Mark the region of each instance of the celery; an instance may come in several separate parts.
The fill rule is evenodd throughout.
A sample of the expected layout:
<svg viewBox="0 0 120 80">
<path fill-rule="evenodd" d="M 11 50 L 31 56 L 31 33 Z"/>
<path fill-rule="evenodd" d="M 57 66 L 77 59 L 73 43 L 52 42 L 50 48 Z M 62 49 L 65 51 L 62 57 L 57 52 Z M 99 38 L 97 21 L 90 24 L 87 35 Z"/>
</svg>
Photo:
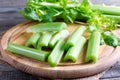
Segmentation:
<svg viewBox="0 0 120 80">
<path fill-rule="evenodd" d="M 91 3 L 90 0 L 83 0 L 80 4 L 78 0 L 65 0 L 63 1 L 59 0 L 55 2 L 53 0 L 52 2 L 44 0 L 37 1 L 35 0 L 31 0 L 27 2 L 26 7 L 27 8 L 24 8 L 21 12 L 21 14 L 25 17 L 30 20 L 36 20 L 46 22 L 51 22 L 61 19 L 65 21 L 66 22 L 70 22 L 72 23 L 76 21 L 77 20 L 82 20 L 83 22 L 83 18 L 86 23 L 88 19 L 94 16 L 91 14 L 95 12 L 95 11 L 99 11 L 99 13 L 102 12 L 104 14 L 116 15 L 120 15 L 120 7 L 114 6 L 103 5 L 101 4 L 102 5 L 96 4 L 89 4 Z"/>
<path fill-rule="evenodd" d="M 22 55 L 36 60 L 45 61 L 47 58 L 49 54 L 48 52 L 38 50 L 31 48 L 30 48 L 20 45 L 13 43 L 9 43 L 7 49 L 7 50 L 16 54 Z"/>
<path fill-rule="evenodd" d="M 37 49 L 39 49 L 44 46 L 47 47 L 50 40 L 52 36 L 52 32 L 43 32 L 42 31 L 41 36 L 37 44 Z"/>
<path fill-rule="evenodd" d="M 36 25 L 32 26 L 27 29 L 27 32 L 37 32 L 50 31 L 60 31 L 66 29 L 67 29 L 67 24 L 63 22 L 49 22 L 47 23 L 40 23 Z"/>
<path fill-rule="evenodd" d="M 86 54 L 85 58 L 85 62 L 94 61 L 92 62 L 97 62 L 98 58 L 98 54 L 100 43 L 100 39 L 101 35 L 99 31 L 95 30 L 97 31 L 94 31 L 92 32 L 89 40 Z"/>
<path fill-rule="evenodd" d="M 72 34 L 68 39 L 65 45 L 65 50 L 69 50 L 68 49 L 76 44 L 78 38 L 83 34 L 86 29 L 86 27 L 84 26 L 79 26 Z"/>
<path fill-rule="evenodd" d="M 69 34 L 68 30 L 62 30 L 62 31 L 55 33 L 51 39 L 49 43 L 50 48 L 51 47 L 54 47 L 57 42 L 57 40 L 58 42 L 60 38 L 66 38 Z"/>
<path fill-rule="evenodd" d="M 64 45 L 65 43 L 63 38 L 59 40 L 53 50 L 48 58 L 48 63 L 51 64 L 49 65 L 53 67 L 57 65 L 58 65 L 63 55 L 64 51 Z"/>
<path fill-rule="evenodd" d="M 114 15 L 119 15 L 120 17 L 120 7 L 114 6 L 109 6 L 102 4 L 104 5 L 96 5 L 92 4 L 91 6 L 90 4 L 91 9 L 94 11 L 98 10 L 102 12 L 103 14 Z"/>
<path fill-rule="evenodd" d="M 40 34 L 38 33 L 33 34 L 30 38 L 29 38 L 25 44 L 25 46 L 32 46 L 36 48 L 37 46 L 37 42 L 40 37 Z"/>
<path fill-rule="evenodd" d="M 76 62 L 82 49 L 86 42 L 86 39 L 82 36 L 78 38 L 76 45 L 75 45 L 69 49 L 67 53 L 64 58 L 65 61 L 72 60 L 70 61 Z"/>
<path fill-rule="evenodd" d="M 118 22 L 119 24 L 120 22 L 120 14 L 119 16 L 117 15 L 110 15 L 104 14 L 105 17 L 112 18 L 116 19 Z"/>
<path fill-rule="evenodd" d="M 104 42 L 108 45 L 115 47 L 118 45 L 118 38 L 115 36 L 117 35 L 115 35 L 111 32 L 109 31 L 105 31 L 107 32 L 103 32 L 101 35 L 104 40 Z"/>
</svg>

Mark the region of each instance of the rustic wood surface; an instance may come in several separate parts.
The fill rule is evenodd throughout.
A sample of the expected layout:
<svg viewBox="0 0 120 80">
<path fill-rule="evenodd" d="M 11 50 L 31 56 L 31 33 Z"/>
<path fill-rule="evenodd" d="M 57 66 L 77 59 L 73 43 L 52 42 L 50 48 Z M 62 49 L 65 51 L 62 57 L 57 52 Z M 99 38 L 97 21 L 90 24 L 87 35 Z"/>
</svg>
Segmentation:
<svg viewBox="0 0 120 80">
<path fill-rule="evenodd" d="M 14 25 L 18 24 L 18 23 L 26 21 L 19 13 L 18 15 L 18 11 L 23 8 L 26 1 L 27 0 L 0 0 L 0 32 L 2 32 L 7 30 L 13 26 Z M 35 76 L 33 76 L 29 74 L 25 73 L 14 68 L 4 62 L 0 61 L 0 80 L 37 80 L 39 79 Z M 118 62 L 116 63 L 118 64 L 116 64 L 107 71 L 106 72 L 100 79 L 103 80 L 120 80 L 120 61 Z M 110 5 L 115 5 L 119 6 L 120 4 L 120 0 L 90 0 L 94 3 L 101 3 L 105 2 L 103 3 Z M 47 80 L 49 79 L 40 78 L 40 80 Z M 77 79 L 75 80 L 79 80 L 81 79 Z"/>
</svg>

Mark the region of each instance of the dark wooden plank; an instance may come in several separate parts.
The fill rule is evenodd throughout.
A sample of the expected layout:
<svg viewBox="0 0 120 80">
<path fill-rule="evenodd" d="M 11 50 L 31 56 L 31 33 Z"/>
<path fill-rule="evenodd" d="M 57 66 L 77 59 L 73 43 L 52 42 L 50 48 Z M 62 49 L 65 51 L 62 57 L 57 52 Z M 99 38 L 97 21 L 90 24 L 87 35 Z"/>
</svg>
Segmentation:
<svg viewBox="0 0 120 80">
<path fill-rule="evenodd" d="M 18 70 L 14 71 L 5 71 L 1 73 L 0 71 L 0 80 L 40 80 L 35 76 L 33 76 L 29 74 L 22 72 Z M 44 80 L 45 80 L 45 79 L 44 78 Z"/>
<path fill-rule="evenodd" d="M 0 8 L 0 20 L 9 19 L 18 19 L 22 18 L 22 15 L 20 14 L 20 10 L 23 10 L 20 8 Z"/>
<path fill-rule="evenodd" d="M 101 79 L 112 78 L 120 77 L 120 61 L 112 67 L 105 73 Z"/>
<path fill-rule="evenodd" d="M 0 32 L 6 31 L 7 30 L 13 26 L 19 23 L 26 21 L 26 20 L 22 18 L 20 19 L 10 19 L 0 20 Z"/>
<path fill-rule="evenodd" d="M 0 5 L 1 9 L 3 7 L 21 7 L 25 5 L 25 2 L 28 0 L 0 0 Z"/>
<path fill-rule="evenodd" d="M 101 79 L 99 80 L 120 80 L 120 77 L 115 77 L 117 78 L 113 78 Z"/>
</svg>

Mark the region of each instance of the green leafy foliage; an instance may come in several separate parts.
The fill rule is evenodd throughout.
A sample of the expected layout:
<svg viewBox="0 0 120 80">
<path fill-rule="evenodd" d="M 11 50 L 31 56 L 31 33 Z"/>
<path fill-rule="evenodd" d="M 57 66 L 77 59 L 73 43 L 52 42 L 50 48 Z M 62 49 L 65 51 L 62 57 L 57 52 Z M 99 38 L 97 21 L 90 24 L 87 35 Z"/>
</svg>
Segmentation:
<svg viewBox="0 0 120 80">
<path fill-rule="evenodd" d="M 89 4 L 88 0 L 84 0 L 81 5 L 78 2 L 78 0 L 29 0 L 26 4 L 26 8 L 24 8 L 21 12 L 21 14 L 25 17 L 30 20 L 36 20 L 40 21 L 49 22 L 53 21 L 57 19 L 61 19 L 65 21 L 65 22 L 69 22 L 74 23 L 74 21 L 78 19 L 78 20 L 81 19 L 79 20 L 85 19 L 82 21 L 85 21 L 89 19 L 90 18 L 89 14 L 90 16 L 89 9 L 90 11 L 89 7 L 88 3 Z M 77 5 L 78 5 L 78 7 L 73 7 Z"/>
<path fill-rule="evenodd" d="M 95 30 L 100 30 L 102 32 L 106 31 L 110 30 L 108 31 L 113 30 L 117 29 L 116 28 L 116 25 L 118 22 L 116 19 L 112 18 L 105 17 L 101 12 L 97 11 L 91 13 L 92 15 L 92 16 L 87 22 L 90 27 L 89 26 L 90 30 L 89 28 L 90 31 Z"/>
<path fill-rule="evenodd" d="M 21 12 L 22 15 L 26 18 L 30 20 L 36 20 L 46 22 L 51 22 L 57 19 L 61 19 L 65 21 L 65 22 L 69 22 L 74 23 L 75 19 L 79 16 L 76 15 L 78 15 L 78 11 L 74 8 L 69 8 L 68 9 L 67 4 L 72 4 L 70 3 L 75 4 L 79 2 L 76 0 L 29 0 L 26 4 L 26 8 L 24 8 Z"/>
<path fill-rule="evenodd" d="M 105 32 L 104 33 L 103 31 L 102 36 L 104 40 L 107 45 L 113 46 L 115 46 L 113 47 L 118 46 L 118 39 L 112 32 L 108 31 Z"/>
</svg>

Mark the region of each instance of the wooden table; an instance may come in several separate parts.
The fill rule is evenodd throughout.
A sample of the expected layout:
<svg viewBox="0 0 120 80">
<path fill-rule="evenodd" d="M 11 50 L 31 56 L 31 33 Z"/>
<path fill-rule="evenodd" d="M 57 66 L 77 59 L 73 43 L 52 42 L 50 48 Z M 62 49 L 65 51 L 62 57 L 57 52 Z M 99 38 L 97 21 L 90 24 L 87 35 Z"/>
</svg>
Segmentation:
<svg viewBox="0 0 120 80">
<path fill-rule="evenodd" d="M 21 22 L 27 21 L 17 12 L 24 7 L 26 0 L 0 0 L 0 33 L 5 31 L 7 30 L 13 26 Z M 48 80 L 49 79 L 39 78 L 37 77 L 23 72 L 18 70 L 14 68 L 2 61 L 0 61 L 0 80 L 42 80 L 40 79 L 44 80 Z M 100 79 L 103 80 L 120 80 L 120 61 L 118 62 L 112 67 L 107 71 L 106 72 Z M 104 2 L 106 4 L 111 5 L 113 4 L 119 6 L 120 4 L 120 0 L 90 0 L 94 3 L 102 3 Z M 76 79 L 79 80 L 81 79 Z"/>
</svg>

